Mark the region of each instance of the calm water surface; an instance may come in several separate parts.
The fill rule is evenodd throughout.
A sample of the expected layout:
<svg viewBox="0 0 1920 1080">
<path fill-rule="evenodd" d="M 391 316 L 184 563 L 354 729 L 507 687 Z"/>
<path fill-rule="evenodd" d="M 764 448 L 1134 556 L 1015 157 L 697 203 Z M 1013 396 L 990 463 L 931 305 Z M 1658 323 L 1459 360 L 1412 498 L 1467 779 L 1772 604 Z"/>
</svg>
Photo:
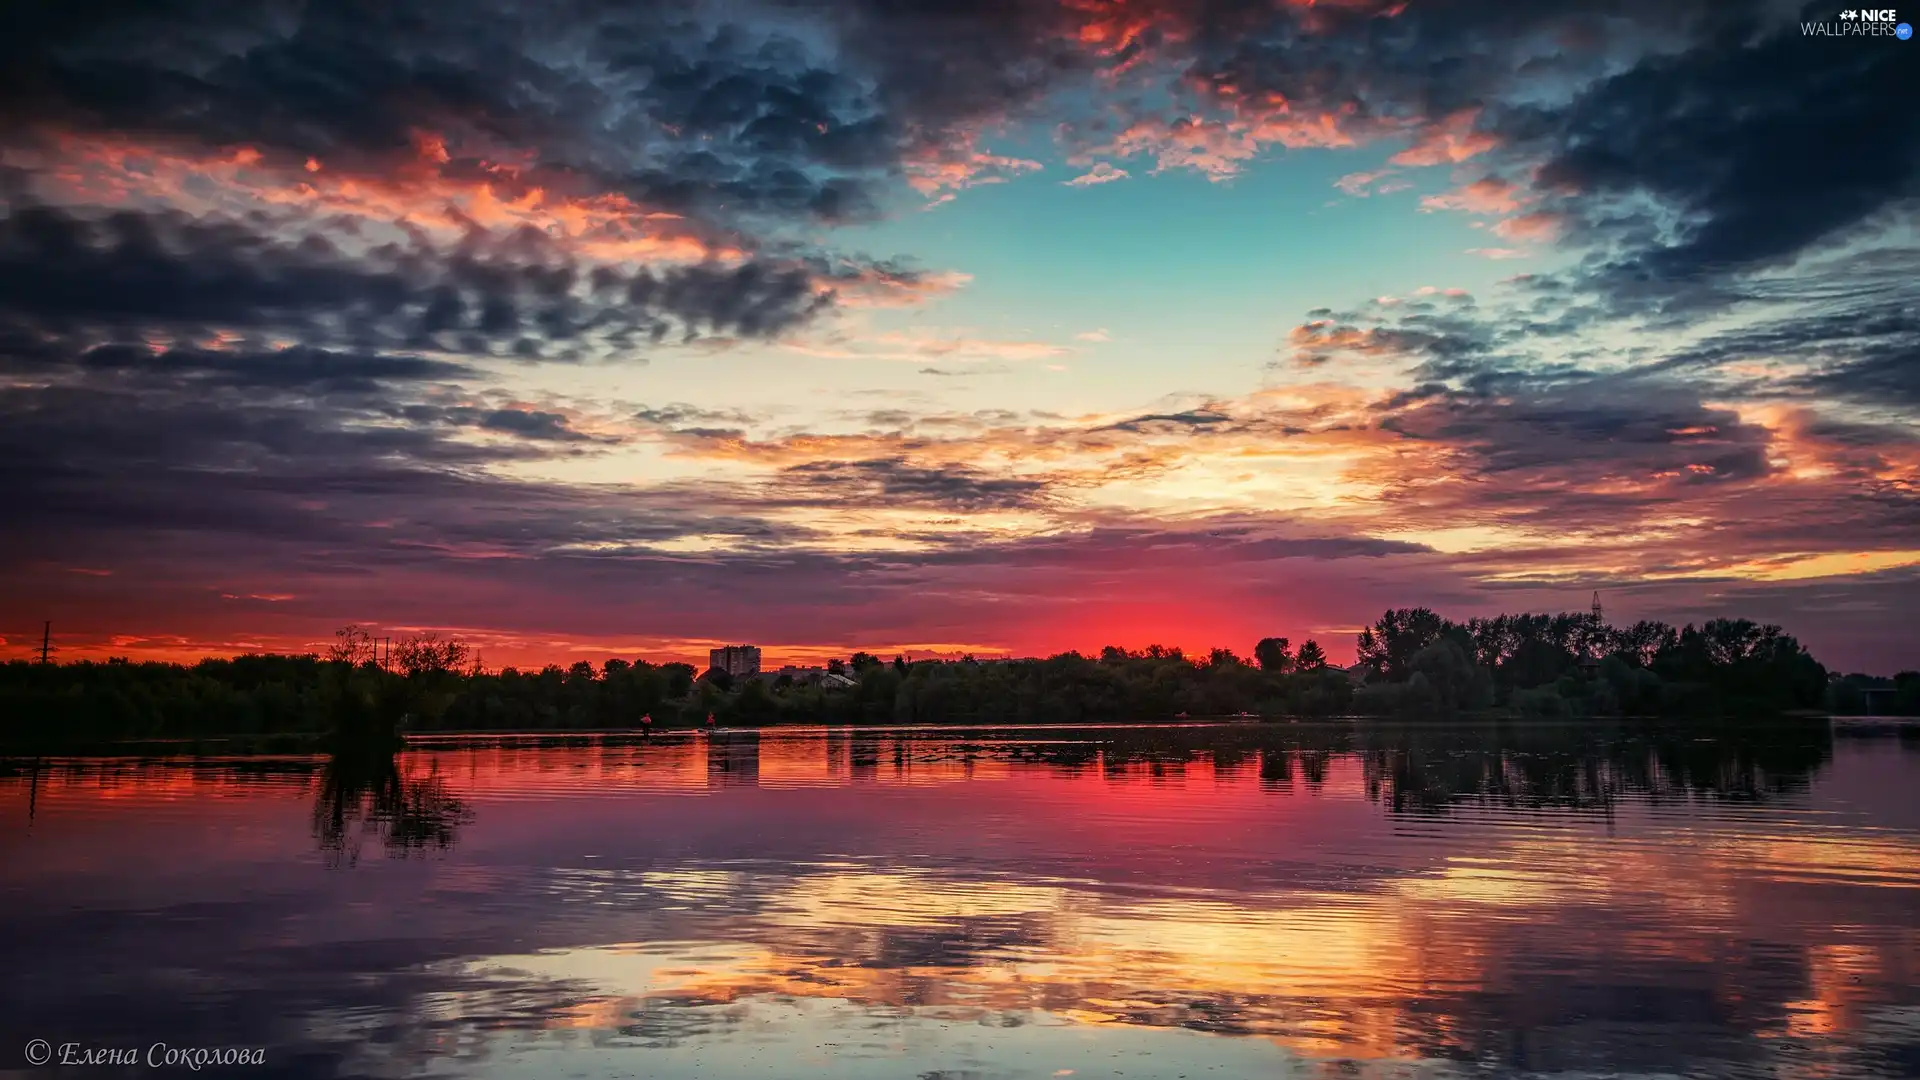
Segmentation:
<svg viewBox="0 0 1920 1080">
<path fill-rule="evenodd" d="M 1920 1077 L 1920 742 L 1799 732 L 1724 740 L 1551 728 L 1244 727 L 728 732 L 556 745 L 502 740 L 424 744 L 387 763 L 298 758 L 53 759 L 9 762 L 0 778 L 0 1073 L 112 1076 L 113 1067 L 27 1068 L 19 1050 L 31 1038 L 90 1046 L 261 1046 L 268 1064 L 200 1075 L 576 1077 Z"/>
</svg>

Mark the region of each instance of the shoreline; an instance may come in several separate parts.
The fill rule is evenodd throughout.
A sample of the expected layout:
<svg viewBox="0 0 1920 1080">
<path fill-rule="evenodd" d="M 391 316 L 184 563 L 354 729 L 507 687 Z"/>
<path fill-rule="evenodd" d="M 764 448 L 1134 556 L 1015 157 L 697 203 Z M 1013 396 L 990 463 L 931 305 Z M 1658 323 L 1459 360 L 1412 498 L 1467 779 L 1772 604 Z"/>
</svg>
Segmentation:
<svg viewBox="0 0 1920 1080">
<path fill-rule="evenodd" d="M 582 728 L 539 730 L 459 730 L 401 733 L 395 753 L 481 743 L 575 743 L 605 740 L 640 743 L 655 739 L 774 732 L 802 735 L 896 735 L 947 736 L 963 742 L 970 733 L 1121 731 L 1238 730 L 1385 727 L 1432 728 L 1552 728 L 1595 729 L 1616 726 L 1662 730 L 1799 727 L 1821 722 L 1835 735 L 1893 734 L 1920 730 L 1920 717 L 1775 715 L 1766 717 L 1651 717 L 1558 718 L 1487 714 L 1462 714 L 1449 717 L 1420 718 L 1364 716 L 1254 718 L 1230 716 L 1147 721 L 1027 722 L 973 722 L 942 724 L 873 724 L 745 723 L 647 728 Z M 17 762 L 60 757 L 220 757 L 328 756 L 333 736 L 324 731 L 264 734 L 238 734 L 95 741 L 0 741 L 0 760 Z"/>
</svg>

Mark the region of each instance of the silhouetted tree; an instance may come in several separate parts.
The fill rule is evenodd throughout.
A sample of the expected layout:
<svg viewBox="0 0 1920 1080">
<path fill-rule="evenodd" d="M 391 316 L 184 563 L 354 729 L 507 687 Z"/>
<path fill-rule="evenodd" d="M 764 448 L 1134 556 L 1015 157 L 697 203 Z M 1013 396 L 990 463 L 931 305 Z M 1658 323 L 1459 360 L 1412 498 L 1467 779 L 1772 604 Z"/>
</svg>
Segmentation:
<svg viewBox="0 0 1920 1080">
<path fill-rule="evenodd" d="M 1436 613 L 1426 608 L 1390 609 L 1371 627 L 1364 629 L 1358 634 L 1357 647 L 1358 661 L 1368 665 L 1377 674 L 1390 681 L 1406 681 L 1412 673 L 1410 666 L 1413 656 L 1436 641 L 1451 625 Z"/>
<path fill-rule="evenodd" d="M 424 633 L 404 640 L 395 647 L 393 656 L 394 666 L 404 674 L 412 676 L 458 672 L 466 666 L 471 656 L 471 650 L 464 642 L 453 638 L 443 639 L 432 633 Z"/>
<path fill-rule="evenodd" d="M 1609 651 L 1641 668 L 1651 668 L 1659 654 L 1676 647 L 1679 633 L 1671 626 L 1662 622 L 1642 620 L 1629 627 L 1615 630 Z"/>
<path fill-rule="evenodd" d="M 348 624 L 335 631 L 336 642 L 328 651 L 328 659 L 337 662 L 357 666 L 361 664 L 375 662 L 377 658 L 376 645 L 370 632 L 357 624 Z"/>
<path fill-rule="evenodd" d="M 1326 667 L 1329 662 L 1323 649 L 1314 639 L 1308 639 L 1302 643 L 1294 660 L 1294 667 L 1301 672 L 1317 671 Z"/>
<path fill-rule="evenodd" d="M 1207 663 L 1209 667 L 1216 668 L 1239 667 L 1244 666 L 1244 661 L 1229 649 L 1216 647 L 1210 650 Z"/>
<path fill-rule="evenodd" d="M 1256 645 L 1254 652 L 1255 659 L 1262 670 L 1278 673 L 1282 673 L 1292 670 L 1296 661 L 1290 650 L 1289 640 L 1284 637 L 1269 637 L 1261 639 Z"/>
</svg>

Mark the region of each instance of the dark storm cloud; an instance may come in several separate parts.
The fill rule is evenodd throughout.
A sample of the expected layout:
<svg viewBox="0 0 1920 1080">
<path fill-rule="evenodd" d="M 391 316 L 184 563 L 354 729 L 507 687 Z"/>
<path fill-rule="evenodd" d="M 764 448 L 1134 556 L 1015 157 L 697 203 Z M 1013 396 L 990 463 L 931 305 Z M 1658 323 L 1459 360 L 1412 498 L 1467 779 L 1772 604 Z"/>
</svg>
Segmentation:
<svg viewBox="0 0 1920 1080">
<path fill-rule="evenodd" d="M 1445 444 L 1473 463 L 1471 477 L 1488 481 L 1509 473 L 1535 481 L 1552 477 L 1561 486 L 1586 487 L 1608 478 L 1672 474 L 1690 484 L 1750 480 L 1767 474 L 1768 429 L 1743 422 L 1732 410 L 1709 408 L 1683 387 L 1646 380 L 1591 378 L 1564 382 L 1538 381 L 1526 388 L 1510 383 L 1495 396 L 1469 391 L 1440 393 L 1387 415 L 1380 426 L 1407 438 Z"/>
<path fill-rule="evenodd" d="M 411 152 L 418 131 L 448 135 L 450 172 L 470 164 L 461 147 L 533 151 L 539 167 L 586 179 L 598 190 L 620 192 L 649 207 L 724 219 L 763 217 L 844 221 L 877 215 L 881 185 L 897 180 L 907 158 L 940 152 L 969 126 L 1048 86 L 1073 59 L 1061 14 L 1044 5 L 913 6 L 846 4 L 744 7 L 725 12 L 568 0 L 555 4 L 437 0 L 401 6 L 363 2 L 251 5 L 245 10 L 179 1 L 75 9 L 52 4 L 13 5 L 0 55 L 0 129 L 23 139 L 47 127 L 104 130 L 254 147 L 294 167 L 313 156 L 341 168 L 376 172 Z"/>
<path fill-rule="evenodd" d="M 163 0 L 157 3 L 70 5 L 39 3 L 10 6 L 5 48 L 5 119 L 17 129 L 48 122 L 205 139 L 209 144 L 253 143 L 303 156 L 339 152 L 382 153 L 407 147 L 409 126 L 427 117 L 468 114 L 512 118 L 515 91 L 531 96 L 543 82 L 513 51 L 495 48 L 478 35 L 446 35 L 454 6 L 436 2 L 406 7 L 351 2 L 318 6 L 272 2 L 236 8 L 193 0 Z M 443 35 L 431 49 L 422 47 L 435 35 Z"/>
<path fill-rule="evenodd" d="M 135 336 L 156 330 L 202 336 L 222 328 L 298 334 L 307 344 L 488 350 L 496 346 L 532 355 L 595 337 L 625 343 L 713 333 L 763 338 L 793 328 L 832 301 L 803 264 L 748 262 L 737 267 L 694 265 L 624 272 L 601 266 L 585 273 L 531 229 L 496 240 L 479 237 L 444 251 L 418 238 L 412 245 L 385 244 L 355 255 L 321 232 L 286 241 L 227 220 L 197 220 L 177 211 L 120 211 L 93 217 L 55 207 L 28 205 L 0 218 L 0 313 L 18 330 L 65 337 Z"/>
<path fill-rule="evenodd" d="M 925 507 L 966 512 L 1029 508 L 1049 502 L 1047 482 L 1037 479 L 991 476 L 976 469 L 957 466 L 934 468 L 915 465 L 899 457 L 852 461 L 820 461 L 783 468 L 775 489 L 825 505 L 873 507 Z"/>
<path fill-rule="evenodd" d="M 1468 157 L 1522 181 L 1527 224 L 1554 231 L 1589 257 L 1576 285 L 1598 300 L 1643 311 L 1730 304 L 1747 295 L 1727 278 L 1791 262 L 1824 244 L 1873 235 L 1890 217 L 1910 217 L 1920 178 L 1920 119 L 1902 105 L 1920 91 L 1920 75 L 1902 43 L 1889 38 L 1829 39 L 1802 35 L 1801 21 L 1832 21 L 1837 11 L 1825 4 L 1662 2 L 1505 4 L 1474 1 L 1442 4 L 1358 5 L 1266 8 L 1228 3 L 1168 4 L 1173 21 L 1192 26 L 1186 80 L 1230 116 L 1284 123 L 1320 114 L 1356 141 L 1406 134 L 1408 165 L 1444 164 Z M 1432 134 L 1447 131 L 1484 143 L 1448 145 Z"/>
<path fill-rule="evenodd" d="M 77 11 L 46 3 L 14 7 L 0 119 L 19 139 L 50 125 L 191 139 L 210 146 L 253 145 L 297 165 L 310 156 L 376 172 L 411 154 L 418 132 L 445 134 L 447 176 L 478 168 L 476 154 L 530 151 L 534 167 L 714 223 L 734 218 L 853 220 L 878 214 L 888 188 L 919 169 L 991 170 L 971 157 L 981 129 L 1019 118 L 1064 122 L 1067 132 L 1114 123 L 1086 109 L 1042 117 L 1037 109 L 1093 72 L 1142 63 L 1164 86 L 1256 123 L 1281 101 L 1289 118 L 1325 115 L 1355 138 L 1412 137 L 1416 153 L 1435 131 L 1492 137 L 1510 164 L 1534 167 L 1553 214 L 1600 248 L 1619 287 L 1646 275 L 1677 281 L 1789 257 L 1913 193 L 1916 120 L 1891 104 L 1912 95 L 1916 75 L 1892 40 L 1830 41 L 1800 37 L 1794 10 L 1780 3 L 1632 0 L 1592 3 L 1292 6 L 1233 0 L 1159 0 L 1118 9 L 982 0 L 911 5 L 870 2 L 772 4 L 718 12 L 580 3 L 433 3 L 253 6 L 244 12 L 186 1 Z M 1678 226 L 1662 229 L 1635 197 L 1654 198 Z M 1454 160 L 1440 147 L 1425 164 Z"/>
<path fill-rule="evenodd" d="M 765 522 L 717 506 L 693 504 L 679 491 L 610 493 L 595 488 L 515 481 L 486 475 L 486 467 L 584 452 L 588 439 L 561 416 L 536 410 L 287 398 L 265 401 L 259 395 L 77 385 L 0 390 L 0 479 L 8 492 L 9 528 L 0 553 L 11 566 L 60 554 L 132 557 L 168 536 L 193 538 L 188 561 L 218 560 L 241 550 L 277 552 L 293 575 L 303 567 L 417 563 L 479 555 L 533 557 L 568 544 L 634 543 L 718 530 L 774 535 Z"/>
<path fill-rule="evenodd" d="M 1503 119 L 1503 132 L 1522 147 L 1546 156 L 1536 182 L 1545 189 L 1567 191 L 1555 207 L 1607 253 L 1606 273 L 1629 285 L 1643 278 L 1680 282 L 1778 264 L 1830 239 L 1838 238 L 1920 193 L 1920 119 L 1902 105 L 1920 91 L 1920 74 L 1902 44 L 1887 37 L 1840 40 L 1805 37 L 1796 21 L 1747 25 L 1758 41 L 1730 32 L 1673 55 L 1646 57 L 1631 69 L 1592 85 L 1561 109 L 1516 110 Z M 1670 218 L 1664 224 L 1626 202 L 1644 196 L 1656 200 Z M 1829 5 L 1808 6 L 1802 17 L 1825 21 L 1834 17 Z"/>
<path fill-rule="evenodd" d="M 1824 397 L 1845 398 L 1864 405 L 1896 407 L 1907 411 L 1909 415 L 1920 408 L 1920 346 L 1910 341 L 1904 348 L 1834 365 L 1791 380 L 1791 385 Z"/>
<path fill-rule="evenodd" d="M 1820 401 L 1838 401 L 1912 417 L 1920 416 L 1920 315 L 1914 314 L 1920 299 L 1920 283 L 1904 297 L 1895 296 L 1869 304 L 1851 304 L 1716 334 L 1653 365 L 1662 369 L 1713 374 L 1731 365 L 1765 363 L 1779 370 L 1777 375 L 1763 379 L 1720 378 L 1733 390 L 1758 396 L 1797 395 Z"/>
<path fill-rule="evenodd" d="M 176 347 L 158 351 L 143 345 L 111 344 L 87 349 L 76 357 L 76 365 L 87 372 L 155 380 L 184 387 L 213 385 L 271 391 L 298 391 L 316 394 L 374 394 L 389 385 L 463 379 L 475 374 L 466 364 L 414 356 L 340 352 L 301 346 L 265 351 Z M 0 365 L 11 366 L 21 364 L 0 345 Z"/>
<path fill-rule="evenodd" d="M 841 27 L 847 47 L 874 75 L 877 101 L 908 127 L 924 134 L 982 119 L 1000 117 L 1035 102 L 1067 75 L 1091 70 L 1095 65 L 1071 40 L 1084 21 L 1067 5 L 1033 4 L 1010 0 L 935 0 L 929 3 L 903 4 L 887 0 L 854 0 L 849 3 L 816 5 Z"/>
<path fill-rule="evenodd" d="M 753 423 L 755 418 L 752 414 L 736 409 L 710 409 L 683 403 L 641 409 L 634 414 L 634 419 L 648 425 L 668 429 L 692 425 L 709 428 L 724 424 L 739 427 Z"/>
<path fill-rule="evenodd" d="M 1233 419 L 1224 413 L 1202 409 L 1194 409 L 1177 413 L 1147 414 L 1116 422 L 1093 431 L 1107 431 L 1137 434 L 1150 432 L 1163 433 L 1185 430 L 1202 430 L 1231 424 Z"/>
<path fill-rule="evenodd" d="M 413 424 L 435 424 L 470 428 L 532 440 L 558 442 L 593 442 L 596 438 L 573 428 L 571 419 L 561 413 L 519 408 L 486 408 L 471 406 L 443 406 L 419 404 L 406 406 L 393 410 L 394 414 Z"/>
<path fill-rule="evenodd" d="M 988 563 L 1029 569 L 1074 564 L 1094 573 L 1111 564 L 1138 561 L 1161 563 L 1173 561 L 1194 565 L 1202 561 L 1219 566 L 1244 565 L 1282 559 L 1326 559 L 1375 558 L 1431 552 L 1424 544 L 1373 537 L 1302 533 L 1273 521 L 1226 516 L 1205 522 L 1204 527 L 1180 527 L 1117 523 L 1103 525 L 1080 534 L 1034 539 L 1019 544 L 956 551 L 934 556 L 935 560 L 964 566 Z"/>
<path fill-rule="evenodd" d="M 257 4 L 240 13 L 221 5 L 177 3 L 75 12 L 50 4 L 16 5 L 4 84 L 5 120 L 18 131 L 46 123 L 253 146 L 296 165 L 311 155 L 341 168 L 377 171 L 408 152 L 419 130 L 538 151 L 540 164 L 597 178 L 599 186 L 675 209 L 693 206 L 841 218 L 867 209 L 858 179 L 819 175 L 813 167 L 841 163 L 856 170 L 885 159 L 884 150 L 862 145 L 860 91 L 851 81 L 807 64 L 796 45 L 768 33 L 713 26 L 650 5 L 459 3 L 437 0 L 401 6 L 351 1 L 325 5 Z"/>
</svg>

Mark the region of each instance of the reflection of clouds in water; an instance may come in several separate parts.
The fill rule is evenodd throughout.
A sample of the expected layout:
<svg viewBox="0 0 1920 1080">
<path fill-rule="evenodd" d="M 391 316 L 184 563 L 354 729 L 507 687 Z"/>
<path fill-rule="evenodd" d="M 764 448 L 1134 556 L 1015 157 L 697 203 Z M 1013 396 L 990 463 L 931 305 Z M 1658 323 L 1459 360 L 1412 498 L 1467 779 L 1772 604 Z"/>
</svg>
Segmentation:
<svg viewBox="0 0 1920 1080">
<path fill-rule="evenodd" d="M 1429 1076 L 1527 1070 L 1723 1073 L 1823 1065 L 1834 1075 L 1911 1072 L 1920 967 L 1920 849 L 1909 834 L 1833 808 L 1855 773 L 1805 782 L 1830 756 L 1825 746 L 1555 747 L 1547 736 L 1423 731 L 1374 747 L 1379 730 L 1291 734 L 1265 729 L 1239 747 L 1121 732 L 1093 752 L 982 739 L 965 748 L 866 732 L 858 739 L 774 733 L 732 742 L 728 774 L 757 784 L 709 783 L 714 750 L 697 742 L 404 754 L 401 778 L 431 778 L 464 815 L 457 844 L 430 860 L 371 859 L 334 871 L 314 856 L 308 811 L 328 789 L 310 765 L 271 784 L 155 765 L 101 776 L 50 769 L 34 836 L 99 844 L 92 859 L 0 858 L 0 879 L 25 901 L 0 941 L 36 979 L 8 978 L 0 1005 L 25 1024 L 92 1014 L 114 1032 L 199 1031 L 211 1042 L 270 1041 L 341 1071 L 551 1075 L 591 1069 L 652 1075 L 1050 1075 L 1058 1068 L 1150 1075 L 1171 1057 L 1228 1075 L 1286 1074 L 1291 1062 L 1355 1062 L 1351 1076 Z M 167 889 L 126 877 L 104 853 L 122 835 L 169 850 Z M 75 958 L 114 956 L 124 974 L 110 986 Z M 856 743 L 871 745 L 875 775 L 860 779 Z"/>
<path fill-rule="evenodd" d="M 1703 875 L 1683 873 L 1686 830 L 1657 830 L 1626 851 L 1611 879 L 1594 873 L 1577 837 L 1520 838 L 1421 875 L 1383 878 L 1365 891 L 1145 898 L 1072 883 L 997 882 L 918 871 L 817 867 L 786 880 L 764 874 L 730 879 L 754 890 L 708 924 L 710 931 L 761 943 L 757 948 L 690 947 L 674 958 L 646 948 L 585 949 L 498 963 L 598 987 L 601 1001 L 637 1002 L 642 1010 L 813 998 L 891 1009 L 957 1009 L 972 1018 L 1040 1011 L 1082 1024 L 1142 1026 L 1265 1036 L 1296 1054 L 1391 1060 L 1522 1054 L 1563 1069 L 1604 1050 L 1653 1071 L 1765 1056 L 1751 1036 L 1791 1040 L 1852 1028 L 1809 1029 L 1793 1019 L 1809 981 L 1798 963 L 1783 969 L 1766 956 L 1731 956 L 1704 937 L 1696 949 L 1672 950 L 1673 918 L 1691 916 L 1690 931 L 1715 930 L 1751 940 L 1764 932 L 1737 900 L 1742 890 L 1770 881 L 1734 852 L 1706 858 Z M 1887 955 L 1914 951 L 1920 938 L 1911 932 L 1847 952 L 1851 997 L 1883 1000 L 1901 984 L 1906 963 Z M 1815 978 L 1810 993 L 1831 1006 L 1850 993 Z M 1515 1024 L 1534 1033 L 1530 1050 L 1512 1042 Z M 1875 1024 L 1869 1012 L 1853 1009 L 1859 1025 Z M 1846 873 L 1845 852 L 1826 872 Z"/>
</svg>

